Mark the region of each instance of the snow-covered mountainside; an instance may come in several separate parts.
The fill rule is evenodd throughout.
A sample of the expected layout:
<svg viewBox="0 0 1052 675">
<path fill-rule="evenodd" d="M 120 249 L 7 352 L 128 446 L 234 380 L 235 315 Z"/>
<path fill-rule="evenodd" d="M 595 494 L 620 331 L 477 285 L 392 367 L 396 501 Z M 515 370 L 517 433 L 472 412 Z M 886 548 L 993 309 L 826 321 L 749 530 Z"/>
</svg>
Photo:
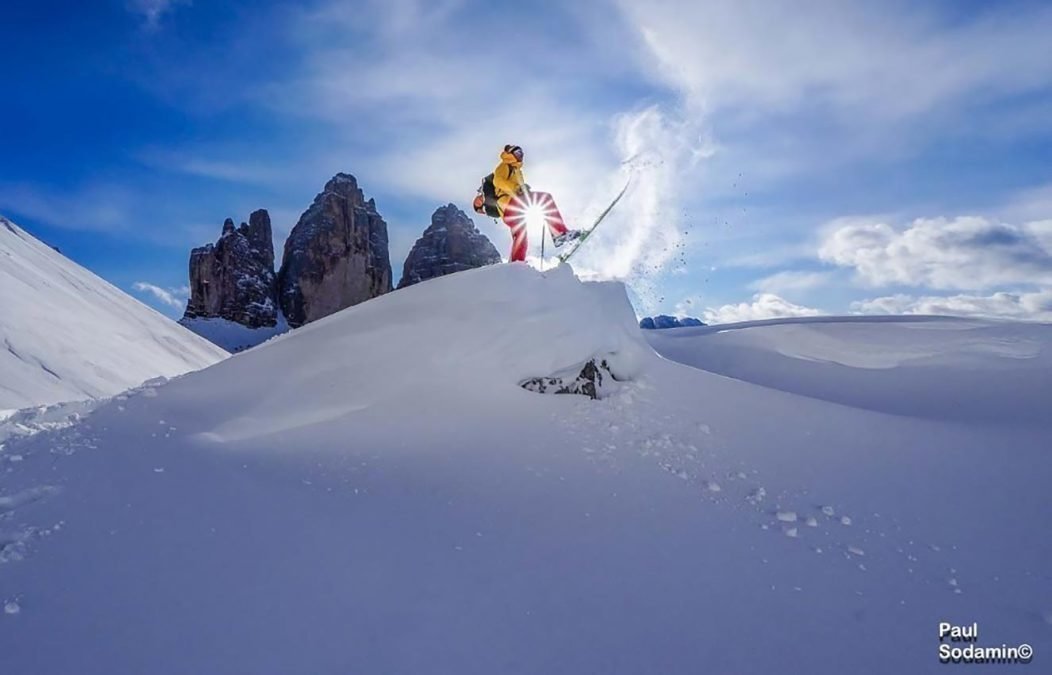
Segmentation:
<svg viewBox="0 0 1052 675">
<path fill-rule="evenodd" d="M 679 363 L 657 357 L 644 339 L 620 284 L 581 284 L 564 265 L 543 275 L 517 263 L 446 275 L 351 307 L 197 373 L 121 395 L 70 427 L 9 439 L 0 456 L 0 653 L 11 672 L 288 673 L 938 673 L 938 622 L 980 623 L 979 644 L 1030 643 L 1038 666 L 1052 657 L 1052 541 L 1049 537 L 1052 420 L 1027 418 L 1025 425 L 979 416 L 903 415 L 801 391 L 810 379 L 847 377 L 839 371 L 782 368 L 779 389 L 700 369 L 714 332 L 675 339 Z M 980 352 L 987 386 L 1010 397 L 1018 363 L 1049 377 L 1049 330 L 1009 325 L 985 335 L 946 321 L 941 339 L 887 322 L 860 324 L 866 340 L 787 345 L 781 358 L 847 364 L 856 384 L 881 371 L 856 364 L 909 363 L 902 355 L 922 352 L 941 374 L 968 373 Z M 600 354 L 620 380 L 605 399 L 531 393 L 518 386 L 526 378 L 569 371 Z M 904 400 L 953 395 L 958 379 L 916 390 L 896 388 Z M 778 336 L 744 354 L 778 353 Z M 830 322 L 813 328 L 834 336 L 843 328 Z"/>
<path fill-rule="evenodd" d="M 226 357 L 226 353 L 82 268 L 0 216 L 0 341 L 0 409 L 15 409 L 58 402 L 109 396 L 158 376 L 174 376 L 212 364 Z"/>
</svg>

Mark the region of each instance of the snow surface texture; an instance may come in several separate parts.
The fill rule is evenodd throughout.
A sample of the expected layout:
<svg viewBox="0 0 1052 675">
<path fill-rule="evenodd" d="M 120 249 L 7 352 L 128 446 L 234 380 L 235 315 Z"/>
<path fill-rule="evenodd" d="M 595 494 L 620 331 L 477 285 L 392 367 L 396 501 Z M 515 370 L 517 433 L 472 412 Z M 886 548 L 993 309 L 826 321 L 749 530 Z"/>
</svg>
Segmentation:
<svg viewBox="0 0 1052 675">
<path fill-rule="evenodd" d="M 645 343 L 620 284 L 580 284 L 564 265 L 545 275 L 515 263 L 448 275 L 357 305 L 197 373 L 121 395 L 70 426 L 9 439 L 0 456 L 0 606 L 0 655 L 10 672 L 289 673 L 938 673 L 936 629 L 939 621 L 980 622 L 980 644 L 1030 642 L 1039 673 L 1052 655 L 1052 607 L 1049 421 L 1010 426 L 987 421 L 899 416 L 778 390 L 661 359 Z M 610 360 L 624 379 L 607 399 L 534 394 L 517 386 L 525 378 L 565 371 L 598 354 Z M 912 350 L 899 322 L 865 323 L 865 343 L 810 347 L 808 363 L 865 361 Z M 945 322 L 943 374 L 972 367 L 962 345 L 978 322 Z M 1025 361 L 1047 375 L 1048 334 L 1008 325 L 993 341 L 1038 342 Z M 711 333 L 677 338 L 678 359 L 708 350 Z M 987 352 L 988 362 L 1024 359 L 1016 348 Z M 990 367 L 989 387 L 1017 372 Z M 932 393 L 896 387 L 899 397 L 915 399 Z M 983 666 L 983 672 L 1018 672 L 1018 667 Z M 280 384 L 273 380 L 273 363 L 284 364 Z"/>
<path fill-rule="evenodd" d="M 923 418 L 1028 425 L 1047 423 L 1052 417 L 1052 325 L 935 317 L 807 317 L 646 333 L 647 339 L 663 356 L 701 369 L 777 389 L 880 412 Z"/>
<path fill-rule="evenodd" d="M 0 358 L 0 409 L 15 409 L 60 402 L 110 396 L 157 376 L 173 376 L 208 366 L 224 358 L 226 353 L 82 268 L 0 216 Z"/>
<path fill-rule="evenodd" d="M 232 321 L 218 317 L 206 318 L 183 318 L 178 323 L 212 343 L 231 353 L 237 353 L 254 347 L 276 336 L 288 331 L 289 327 L 280 311 L 277 314 L 277 322 L 275 326 L 254 328 Z"/>
</svg>

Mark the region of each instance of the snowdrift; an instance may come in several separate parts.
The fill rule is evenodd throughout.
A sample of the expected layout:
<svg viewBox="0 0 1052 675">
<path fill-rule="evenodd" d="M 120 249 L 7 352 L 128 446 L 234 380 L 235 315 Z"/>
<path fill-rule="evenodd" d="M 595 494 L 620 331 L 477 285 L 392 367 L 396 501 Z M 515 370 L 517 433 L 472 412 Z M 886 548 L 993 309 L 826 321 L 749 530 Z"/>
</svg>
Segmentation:
<svg viewBox="0 0 1052 675">
<path fill-rule="evenodd" d="M 619 284 L 581 284 L 567 266 L 542 275 L 522 264 L 491 270 L 470 270 L 410 287 L 356 306 L 276 338 L 182 384 L 174 382 L 170 390 L 175 397 L 186 391 L 191 409 L 178 411 L 182 415 L 216 420 L 206 438 L 219 442 L 245 441 L 354 416 L 370 420 L 368 434 L 379 437 L 404 430 L 402 411 L 413 411 L 413 425 L 463 423 L 463 417 L 481 409 L 489 417 L 495 407 L 514 417 L 530 397 L 517 387 L 522 380 L 579 367 L 598 354 L 608 359 L 619 376 L 630 380 L 647 360 L 656 358 L 639 333 L 624 288 Z"/>
<path fill-rule="evenodd" d="M 59 402 L 110 396 L 157 376 L 173 376 L 208 366 L 224 358 L 226 353 L 131 297 L 27 234 L 8 220 L 0 217 L 0 336 L 4 349 L 0 349 L 0 409 L 16 409 Z"/>
<path fill-rule="evenodd" d="M 1030 642 L 1038 655 L 1052 654 L 1051 541 L 1040 534 L 1052 515 L 1048 424 L 1023 427 L 886 414 L 758 385 L 659 358 L 644 341 L 620 284 L 581 284 L 565 266 L 543 275 L 521 265 L 501 265 L 443 277 L 371 300 L 177 380 L 147 385 L 105 403 L 79 424 L 9 440 L 0 453 L 0 640 L 4 663 L 13 672 L 492 673 L 937 672 L 938 621 L 980 622 L 982 643 Z M 520 388 L 524 379 L 569 371 L 597 355 L 607 359 L 624 379 L 606 399 L 541 395 Z M 853 358 L 880 351 L 863 343 Z M 704 352 L 706 336 L 698 336 L 691 349 Z"/>
</svg>

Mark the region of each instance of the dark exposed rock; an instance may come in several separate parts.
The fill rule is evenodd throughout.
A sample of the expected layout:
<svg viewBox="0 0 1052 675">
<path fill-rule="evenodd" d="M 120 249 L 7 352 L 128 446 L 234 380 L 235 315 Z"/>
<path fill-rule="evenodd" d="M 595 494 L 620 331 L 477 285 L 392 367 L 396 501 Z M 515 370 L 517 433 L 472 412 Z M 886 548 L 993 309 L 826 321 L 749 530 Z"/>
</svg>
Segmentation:
<svg viewBox="0 0 1052 675">
<path fill-rule="evenodd" d="M 487 237 L 478 230 L 470 217 L 451 203 L 437 209 L 432 216 L 430 225 L 416 242 L 407 257 L 398 287 L 402 288 L 422 281 L 456 272 L 502 262 L 500 254 Z"/>
<path fill-rule="evenodd" d="M 594 400 L 602 397 L 606 388 L 613 382 L 617 380 L 613 375 L 606 360 L 597 357 L 588 360 L 576 375 L 555 375 L 547 377 L 537 377 L 528 379 L 520 383 L 521 387 L 527 390 L 543 394 L 578 394 L 587 396 Z"/>
<path fill-rule="evenodd" d="M 645 317 L 639 321 L 640 328 L 645 329 L 662 329 L 682 327 L 693 327 L 706 325 L 698 319 L 691 317 L 687 317 L 679 318 L 667 315 L 658 315 L 654 317 Z"/>
<path fill-rule="evenodd" d="M 278 297 L 281 308 L 291 327 L 297 327 L 392 290 L 387 228 L 372 199 L 367 201 L 353 176 L 341 172 L 331 179 L 294 227 L 285 245 L 281 268 L 278 274 Z"/>
<path fill-rule="evenodd" d="M 266 210 L 258 210 L 251 214 L 248 224 L 236 228 L 229 217 L 224 223 L 221 237 L 216 243 L 192 249 L 189 266 L 191 296 L 183 319 L 221 318 L 253 328 L 274 326 L 277 322 L 276 281 L 274 270 L 274 254 L 270 218 Z"/>
</svg>

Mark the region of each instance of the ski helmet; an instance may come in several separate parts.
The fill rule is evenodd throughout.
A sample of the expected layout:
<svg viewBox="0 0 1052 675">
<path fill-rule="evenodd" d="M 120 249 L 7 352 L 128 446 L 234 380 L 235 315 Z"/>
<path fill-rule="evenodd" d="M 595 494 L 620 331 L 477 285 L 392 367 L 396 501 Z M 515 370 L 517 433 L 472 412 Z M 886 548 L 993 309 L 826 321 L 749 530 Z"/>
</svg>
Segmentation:
<svg viewBox="0 0 1052 675">
<path fill-rule="evenodd" d="M 504 147 L 504 151 L 511 154 L 515 157 L 517 161 L 522 162 L 524 157 L 524 154 L 521 146 L 508 144 Z"/>
</svg>

